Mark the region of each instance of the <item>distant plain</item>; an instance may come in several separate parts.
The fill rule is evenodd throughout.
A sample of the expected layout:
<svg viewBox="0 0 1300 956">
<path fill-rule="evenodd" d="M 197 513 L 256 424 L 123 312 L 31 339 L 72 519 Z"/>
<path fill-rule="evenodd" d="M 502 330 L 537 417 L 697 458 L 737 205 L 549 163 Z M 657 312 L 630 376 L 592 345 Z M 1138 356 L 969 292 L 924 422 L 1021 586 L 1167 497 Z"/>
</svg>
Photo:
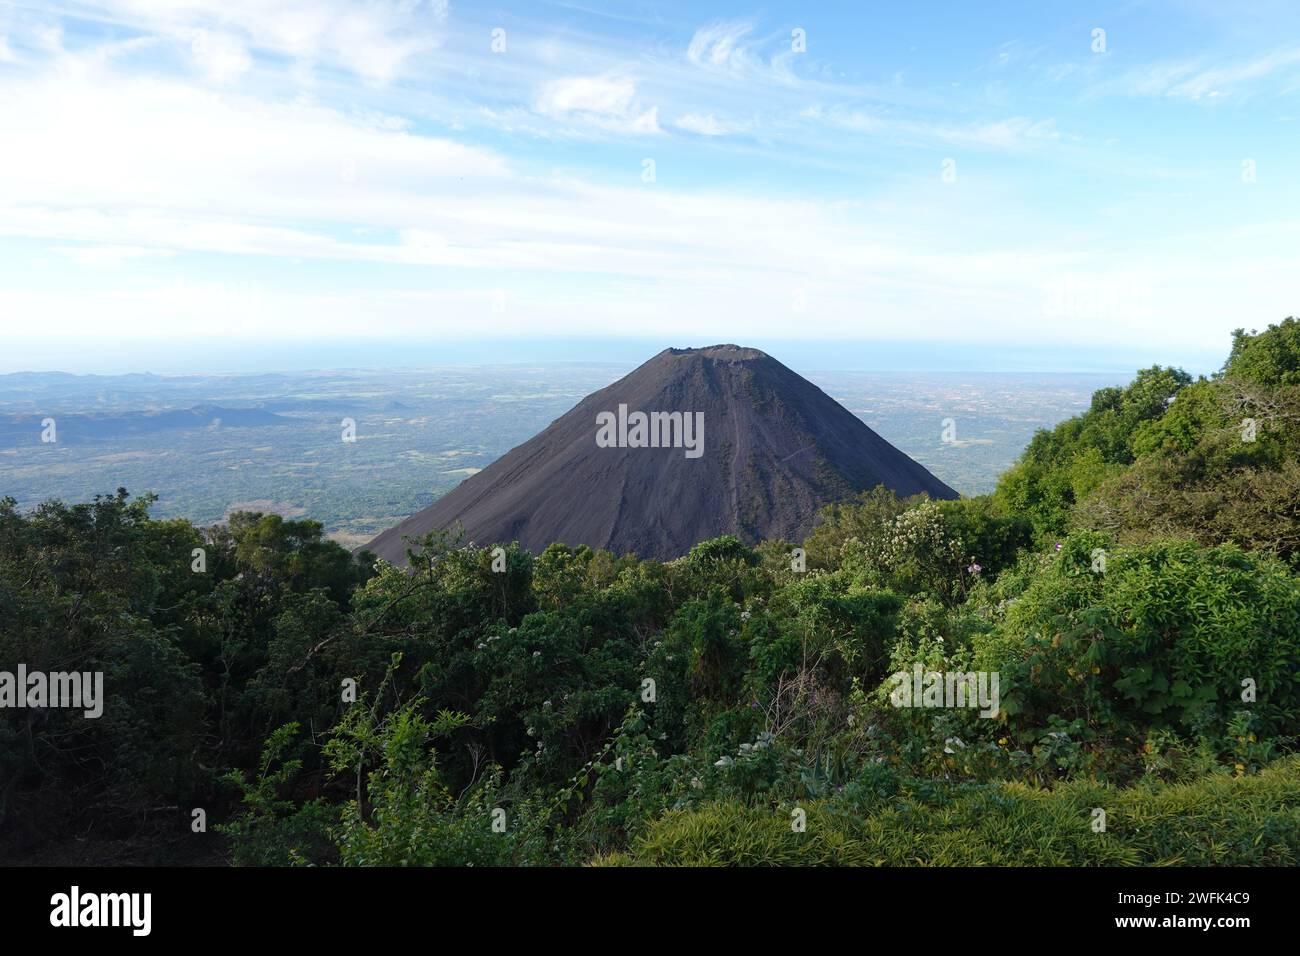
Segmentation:
<svg viewBox="0 0 1300 956">
<path fill-rule="evenodd" d="M 631 365 L 554 363 L 243 374 L 74 376 L 63 373 L 0 374 L 0 497 L 11 496 L 25 509 L 51 498 L 77 503 L 124 487 L 134 494 L 155 493 L 154 515 L 213 524 L 235 509 L 318 519 L 331 537 L 352 548 L 429 503 L 549 424 L 587 395 L 627 373 Z M 1093 390 L 1127 382 L 1131 376 L 1089 373 L 820 371 L 795 367 L 886 439 L 964 495 L 988 493 L 1038 428 L 1049 427 L 1087 408 Z M 54 418 L 57 442 L 42 443 L 42 420 Z M 356 442 L 342 441 L 343 419 L 356 422 Z"/>
</svg>

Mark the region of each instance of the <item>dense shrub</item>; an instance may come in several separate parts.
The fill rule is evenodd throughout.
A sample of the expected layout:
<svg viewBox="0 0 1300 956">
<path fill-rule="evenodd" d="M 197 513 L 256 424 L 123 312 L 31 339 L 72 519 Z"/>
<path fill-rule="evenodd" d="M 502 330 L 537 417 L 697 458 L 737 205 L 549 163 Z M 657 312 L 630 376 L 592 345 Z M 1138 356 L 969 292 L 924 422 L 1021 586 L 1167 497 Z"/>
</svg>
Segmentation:
<svg viewBox="0 0 1300 956">
<path fill-rule="evenodd" d="M 1083 720 L 1095 732 L 1137 735 L 1149 728 L 1166 727 L 1182 733 L 1222 733 L 1233 713 L 1249 708 L 1264 734 L 1294 733 L 1300 711 L 1300 581 L 1278 560 L 1228 545 L 1207 549 L 1182 541 L 1105 551 L 1096 535 L 1080 532 L 1067 539 L 1060 551 L 1040 563 L 1024 592 L 1002 607 L 997 629 L 975 639 L 977 668 L 1002 673 L 1004 708 L 1011 728 L 1044 727 L 1048 714 Z M 1256 701 L 1242 701 L 1246 682 L 1254 682 Z"/>
</svg>

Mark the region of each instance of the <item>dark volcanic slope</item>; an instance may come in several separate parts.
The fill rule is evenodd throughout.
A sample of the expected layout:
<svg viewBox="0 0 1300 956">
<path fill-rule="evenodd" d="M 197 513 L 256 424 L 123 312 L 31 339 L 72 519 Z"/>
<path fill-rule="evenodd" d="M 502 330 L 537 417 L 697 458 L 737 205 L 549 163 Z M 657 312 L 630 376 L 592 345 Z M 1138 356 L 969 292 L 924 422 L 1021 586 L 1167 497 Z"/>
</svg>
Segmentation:
<svg viewBox="0 0 1300 956">
<path fill-rule="evenodd" d="M 878 435 L 821 390 L 761 351 L 726 344 L 702 349 L 667 349 L 612 385 L 590 395 L 540 433 L 468 479 L 438 501 L 375 538 L 367 547 L 392 563 L 405 563 L 406 537 L 463 525 L 466 541 L 482 545 L 515 541 L 535 553 L 556 541 L 664 559 L 680 556 L 697 542 L 730 532 L 751 543 L 761 539 L 803 540 L 819 507 L 881 484 L 904 496 L 924 491 L 937 498 L 956 498 L 956 493 Z M 687 459 L 682 448 L 598 448 L 597 414 L 617 411 L 621 402 L 631 411 L 704 412 L 703 455 Z"/>
</svg>

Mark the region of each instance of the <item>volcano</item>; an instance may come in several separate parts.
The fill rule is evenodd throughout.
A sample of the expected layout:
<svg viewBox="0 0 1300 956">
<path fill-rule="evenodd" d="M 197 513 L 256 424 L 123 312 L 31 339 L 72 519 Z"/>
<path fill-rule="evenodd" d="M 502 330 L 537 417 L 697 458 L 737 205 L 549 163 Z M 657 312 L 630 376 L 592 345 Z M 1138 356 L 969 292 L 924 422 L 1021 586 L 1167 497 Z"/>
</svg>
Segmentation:
<svg viewBox="0 0 1300 956">
<path fill-rule="evenodd" d="M 902 497 L 924 492 L 934 498 L 953 499 L 957 494 L 813 384 L 758 349 L 719 345 L 700 349 L 666 349 L 612 385 L 591 394 L 541 432 L 468 479 L 439 500 L 376 537 L 366 548 L 392 563 L 405 564 L 407 541 L 438 529 L 464 530 L 464 541 L 482 546 L 515 541 L 536 554 L 554 541 L 667 560 L 683 555 L 699 541 L 730 533 L 751 544 L 764 539 L 800 542 L 812 528 L 817 509 L 882 484 Z"/>
</svg>

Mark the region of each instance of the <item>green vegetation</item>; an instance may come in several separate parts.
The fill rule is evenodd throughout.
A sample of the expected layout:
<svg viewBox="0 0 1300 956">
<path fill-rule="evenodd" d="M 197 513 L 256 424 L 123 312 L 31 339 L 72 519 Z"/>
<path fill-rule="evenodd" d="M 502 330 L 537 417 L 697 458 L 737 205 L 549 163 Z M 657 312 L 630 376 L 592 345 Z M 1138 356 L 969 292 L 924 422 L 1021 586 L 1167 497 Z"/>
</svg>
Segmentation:
<svg viewBox="0 0 1300 956">
<path fill-rule="evenodd" d="M 1005 513 L 1027 516 L 1042 542 L 1078 526 L 1110 531 L 1122 543 L 1183 538 L 1206 544 L 1231 541 L 1250 549 L 1266 549 L 1290 560 L 1300 549 L 1300 374 L 1296 370 L 1300 346 L 1300 322 L 1290 317 L 1259 335 L 1236 330 L 1231 354 L 1218 374 L 1192 382 L 1184 372 L 1156 367 L 1141 372 L 1126 389 L 1100 389 L 1087 413 L 1036 435 L 1019 463 L 1001 479 L 993 499 Z"/>
<path fill-rule="evenodd" d="M 70 710 L 0 710 L 0 834 L 10 852 L 33 852 L 75 837 L 128 841 L 165 859 L 195 806 L 207 808 L 236 864 L 457 865 L 649 864 L 1024 865 L 1284 864 L 1300 863 L 1300 547 L 1300 325 L 1290 319 L 1259 334 L 1238 333 L 1222 372 L 1197 382 L 1177 369 L 1145 369 L 1127 388 L 1100 390 L 1087 413 L 1035 438 L 992 496 L 953 502 L 898 499 L 881 488 L 829 510 L 805 543 L 806 570 L 789 543 L 711 539 L 668 564 L 555 544 L 536 557 L 510 545 L 500 554 L 433 537 L 415 547 L 412 573 L 346 553 L 310 522 L 241 513 L 213 529 L 149 517 L 149 500 L 119 494 L 76 506 L 0 504 L 0 668 L 104 670 L 109 697 L 99 721 Z M 990 718 L 973 707 L 895 707 L 891 674 L 924 671 L 998 674 L 1000 703 Z M 192 570 L 193 549 L 206 549 L 206 570 Z"/>
</svg>

